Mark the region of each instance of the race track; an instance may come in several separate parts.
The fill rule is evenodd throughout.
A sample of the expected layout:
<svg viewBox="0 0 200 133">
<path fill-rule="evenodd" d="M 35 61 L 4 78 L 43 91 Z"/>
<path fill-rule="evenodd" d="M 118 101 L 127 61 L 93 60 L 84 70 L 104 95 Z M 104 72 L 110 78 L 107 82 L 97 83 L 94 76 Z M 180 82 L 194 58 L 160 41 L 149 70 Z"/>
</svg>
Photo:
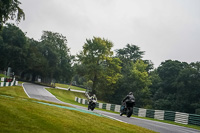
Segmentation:
<svg viewBox="0 0 200 133">
<path fill-rule="evenodd" d="M 131 124 L 140 126 L 157 132 L 166 133 L 200 133 L 200 131 L 190 128 L 178 126 L 176 125 L 168 124 L 160 122 L 148 120 L 137 118 L 133 118 L 135 117 L 128 118 L 124 116 L 119 116 L 119 114 L 112 113 L 98 110 L 94 110 L 94 112 L 98 113 L 105 116 L 113 119 Z M 71 104 L 65 103 L 59 100 L 53 95 L 44 88 L 44 86 L 42 86 L 30 83 L 24 83 L 23 86 L 24 90 L 28 96 L 28 97 L 33 98 L 40 100 L 43 100 L 52 102 L 65 104 L 70 105 L 76 108 L 84 110 L 88 110 L 86 109 L 88 108 Z M 46 88 L 48 88 L 47 86 Z"/>
</svg>

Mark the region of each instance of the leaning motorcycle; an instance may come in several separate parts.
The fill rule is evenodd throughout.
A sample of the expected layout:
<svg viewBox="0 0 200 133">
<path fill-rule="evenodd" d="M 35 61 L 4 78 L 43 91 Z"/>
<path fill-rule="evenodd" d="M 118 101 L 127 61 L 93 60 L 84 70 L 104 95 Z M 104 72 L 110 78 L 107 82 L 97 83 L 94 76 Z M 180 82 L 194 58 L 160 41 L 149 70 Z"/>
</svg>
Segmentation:
<svg viewBox="0 0 200 133">
<path fill-rule="evenodd" d="M 131 116 L 133 113 L 133 107 L 135 103 L 133 102 L 129 103 L 128 102 L 126 106 L 124 101 L 123 103 L 122 101 L 122 104 L 120 110 L 120 115 L 121 117 L 124 113 L 127 117 L 131 117 Z"/>
<path fill-rule="evenodd" d="M 98 101 L 95 100 L 89 100 L 88 109 L 88 110 L 91 109 L 93 111 L 96 106 L 96 102 Z"/>
</svg>

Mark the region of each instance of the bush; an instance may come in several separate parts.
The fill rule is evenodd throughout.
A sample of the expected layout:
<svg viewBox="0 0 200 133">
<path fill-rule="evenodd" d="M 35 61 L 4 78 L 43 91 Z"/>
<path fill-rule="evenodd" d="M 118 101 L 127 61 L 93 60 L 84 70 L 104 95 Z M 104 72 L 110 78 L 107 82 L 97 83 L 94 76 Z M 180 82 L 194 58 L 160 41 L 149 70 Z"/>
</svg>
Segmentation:
<svg viewBox="0 0 200 133">
<path fill-rule="evenodd" d="M 195 110 L 195 114 L 196 114 L 200 115 L 200 108 L 199 108 Z"/>
</svg>

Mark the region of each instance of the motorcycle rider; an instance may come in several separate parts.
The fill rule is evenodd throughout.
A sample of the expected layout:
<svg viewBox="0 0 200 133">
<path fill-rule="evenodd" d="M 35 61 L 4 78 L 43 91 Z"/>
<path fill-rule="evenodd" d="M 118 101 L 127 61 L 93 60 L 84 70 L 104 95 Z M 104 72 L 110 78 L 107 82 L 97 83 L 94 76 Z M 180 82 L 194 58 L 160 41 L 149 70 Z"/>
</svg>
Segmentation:
<svg viewBox="0 0 200 133">
<path fill-rule="evenodd" d="M 97 98 L 95 94 L 94 94 L 90 97 L 89 98 L 89 102 L 88 109 L 89 111 L 89 107 L 92 103 L 94 99 L 97 103 Z"/>
<path fill-rule="evenodd" d="M 134 97 L 132 92 L 128 92 L 130 93 L 122 100 L 124 101 L 122 101 L 125 106 L 124 110 L 126 110 L 128 106 L 129 107 L 133 107 L 135 104 L 135 97 Z M 119 114 L 122 115 L 122 113 Z"/>
</svg>

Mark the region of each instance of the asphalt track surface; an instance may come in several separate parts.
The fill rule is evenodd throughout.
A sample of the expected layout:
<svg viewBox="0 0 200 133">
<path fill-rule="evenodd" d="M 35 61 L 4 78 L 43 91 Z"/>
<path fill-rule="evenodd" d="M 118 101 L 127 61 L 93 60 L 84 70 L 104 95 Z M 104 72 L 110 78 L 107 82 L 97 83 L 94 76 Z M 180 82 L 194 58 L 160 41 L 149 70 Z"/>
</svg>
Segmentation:
<svg viewBox="0 0 200 133">
<path fill-rule="evenodd" d="M 97 113 L 116 120 L 127 123 L 140 126 L 157 132 L 164 133 L 200 133 L 200 131 L 191 128 L 183 127 L 175 125 L 165 123 L 154 121 L 137 118 L 131 117 L 132 118 L 128 118 L 125 116 L 121 116 L 118 114 L 103 111 L 97 110 L 92 111 Z M 76 108 L 84 110 L 87 110 L 87 108 L 85 107 L 75 105 L 66 103 L 59 100 L 53 95 L 44 88 L 49 88 L 47 87 L 46 87 L 30 83 L 24 83 L 23 86 L 25 92 L 28 96 L 28 97 L 40 100 L 50 101 L 51 102 L 65 104 L 70 105 Z"/>
</svg>

